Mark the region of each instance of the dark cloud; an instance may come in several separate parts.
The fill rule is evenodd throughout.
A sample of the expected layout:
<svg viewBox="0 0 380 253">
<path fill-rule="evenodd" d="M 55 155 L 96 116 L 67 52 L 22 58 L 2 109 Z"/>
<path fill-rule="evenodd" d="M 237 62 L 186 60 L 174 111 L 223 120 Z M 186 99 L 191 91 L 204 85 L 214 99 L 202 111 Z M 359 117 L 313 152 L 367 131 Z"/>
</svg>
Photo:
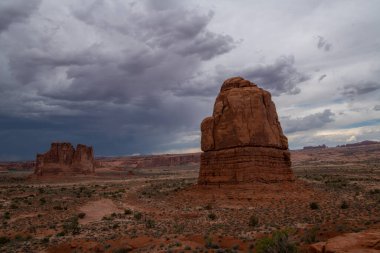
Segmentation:
<svg viewBox="0 0 380 253">
<path fill-rule="evenodd" d="M 4 30 L 6 30 L 12 23 L 21 22 L 27 19 L 35 10 L 39 5 L 40 4 L 40 0 L 30 0 L 26 1 L 20 0 L 2 0 L 0 3 L 0 33 Z"/>
<path fill-rule="evenodd" d="M 70 141 L 74 143 L 82 142 L 94 145 L 96 154 L 122 154 L 159 152 L 179 147 L 175 140 L 191 132 L 199 130 L 199 121 L 208 113 L 204 108 L 212 108 L 212 101 L 207 99 L 197 100 L 185 90 L 192 90 L 203 77 L 198 77 L 203 63 L 232 50 L 237 45 L 231 36 L 211 32 L 208 28 L 214 13 L 188 7 L 167 1 L 161 5 L 147 1 L 130 5 L 122 1 L 84 1 L 79 5 L 71 5 L 61 10 L 66 22 L 57 22 L 62 17 L 44 17 L 5 31 L 0 39 L 0 61 L 5 58 L 0 73 L 3 78 L 0 82 L 0 106 L 0 118 L 12 116 L 12 120 L 8 120 L 7 127 L 2 129 L 4 135 L 12 136 L 2 139 L 12 147 L 10 152 L 0 148 L 0 152 L 12 158 L 12 152 L 22 145 L 30 152 L 28 159 L 35 154 L 37 148 L 48 147 L 50 142 L 55 140 Z M 19 125 L 21 118 L 26 129 L 13 128 L 9 125 Z M 189 138 L 193 141 L 180 144 L 182 148 L 200 141 Z M 45 125 L 46 128 L 33 128 L 34 124 Z M 33 142 L 34 138 L 39 138 L 41 142 Z M 30 138 L 30 141 L 22 141 L 21 138 Z M 55 16 L 60 10 L 58 5 Z"/>
<path fill-rule="evenodd" d="M 282 56 L 276 60 L 273 64 L 254 67 L 246 70 L 239 74 L 245 78 L 250 80 L 267 89 L 271 91 L 273 95 L 277 96 L 284 93 L 289 94 L 297 94 L 301 91 L 296 85 L 300 83 L 310 79 L 310 78 L 307 74 L 299 72 L 295 66 L 295 56 Z"/>
<path fill-rule="evenodd" d="M 320 36 L 318 36 L 317 48 L 326 52 L 330 51 L 332 47 L 332 44 L 327 41 L 324 37 Z"/>
<path fill-rule="evenodd" d="M 82 23 L 76 25 L 86 33 L 102 38 L 103 42 L 83 44 L 81 40 L 66 41 L 74 47 L 65 46 L 59 48 L 55 47 L 53 38 L 46 40 L 42 34 L 28 32 L 22 46 L 26 48 L 32 46 L 34 50 L 13 50 L 7 51 L 10 62 L 9 67 L 18 83 L 34 85 L 38 95 L 56 99 L 74 101 L 115 101 L 119 103 L 131 103 L 134 98 L 147 96 L 161 92 L 176 90 L 185 83 L 192 85 L 188 81 L 200 67 L 202 62 L 212 59 L 233 49 L 236 43 L 230 36 L 214 33 L 208 30 L 207 26 L 213 16 L 212 12 L 204 13 L 197 9 L 189 10 L 177 5 L 156 10 L 148 9 L 150 5 L 140 4 L 139 8 L 126 5 L 121 1 L 108 2 L 104 1 L 90 2 L 72 11 L 73 15 Z M 62 25 L 61 30 L 68 32 L 70 28 Z M 124 42 L 115 46 L 114 40 Z M 46 22 L 46 26 L 52 25 Z"/>
<path fill-rule="evenodd" d="M 345 85 L 342 90 L 341 94 L 352 99 L 353 99 L 358 96 L 371 93 L 380 89 L 380 83 L 372 81 L 367 81 L 369 82 L 361 82 L 361 83 Z"/>
<path fill-rule="evenodd" d="M 322 75 L 318 78 L 318 81 L 320 82 L 328 75 L 324 74 Z"/>
<path fill-rule="evenodd" d="M 332 113 L 330 109 L 327 109 L 322 112 L 309 115 L 301 118 L 297 118 L 285 117 L 281 118 L 281 123 L 285 132 L 287 133 L 291 133 L 300 131 L 304 131 L 308 130 L 322 127 L 326 124 L 334 121 L 334 120 L 333 116 L 336 114 Z"/>
</svg>

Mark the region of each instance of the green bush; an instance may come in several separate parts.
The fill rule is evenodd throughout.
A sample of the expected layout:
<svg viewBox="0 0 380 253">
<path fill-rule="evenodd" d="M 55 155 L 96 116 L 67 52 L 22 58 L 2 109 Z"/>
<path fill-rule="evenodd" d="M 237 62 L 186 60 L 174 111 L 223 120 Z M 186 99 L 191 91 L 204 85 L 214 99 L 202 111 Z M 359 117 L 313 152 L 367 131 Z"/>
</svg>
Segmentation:
<svg viewBox="0 0 380 253">
<path fill-rule="evenodd" d="M 50 237 L 45 237 L 40 241 L 45 244 L 49 243 L 50 239 Z"/>
<path fill-rule="evenodd" d="M 317 202 L 311 202 L 309 206 L 310 206 L 310 209 L 315 210 L 319 209 L 319 206 Z"/>
<path fill-rule="evenodd" d="M 218 217 L 213 213 L 209 213 L 208 216 L 208 217 L 210 220 L 214 220 Z"/>
<path fill-rule="evenodd" d="M 308 230 L 306 230 L 302 238 L 302 242 L 303 241 L 309 244 L 312 243 L 317 242 L 317 232 L 318 232 L 320 228 L 318 226 L 314 226 L 314 227 Z"/>
<path fill-rule="evenodd" d="M 349 204 L 345 201 L 342 201 L 341 206 L 340 205 L 341 209 L 345 209 L 349 208 Z"/>
<path fill-rule="evenodd" d="M 16 203 L 12 203 L 10 206 L 11 209 L 18 209 L 18 205 Z"/>
<path fill-rule="evenodd" d="M 125 215 L 128 215 L 132 214 L 132 211 L 129 209 L 125 209 L 124 212 Z"/>
<path fill-rule="evenodd" d="M 76 216 L 74 216 L 68 219 L 64 222 L 63 227 L 65 233 L 72 233 L 73 235 L 75 234 L 79 234 L 80 230 L 79 224 L 78 221 L 78 217 Z"/>
<path fill-rule="evenodd" d="M 137 220 L 141 220 L 142 216 L 143 215 L 139 212 L 135 212 L 134 214 L 134 218 Z"/>
<path fill-rule="evenodd" d="M 10 239 L 8 237 L 2 236 L 0 238 L 0 245 L 6 244 L 6 243 L 10 242 Z"/>
<path fill-rule="evenodd" d="M 39 202 L 40 200 L 40 205 L 44 205 L 46 203 L 46 199 L 44 198 L 40 198 Z"/>
<path fill-rule="evenodd" d="M 146 224 L 145 222 L 146 228 L 154 228 L 155 226 L 155 221 L 150 219 L 146 220 Z"/>
<path fill-rule="evenodd" d="M 118 248 L 120 249 L 116 249 L 111 252 L 113 253 L 127 253 L 131 251 L 131 249 L 127 248 Z"/>
<path fill-rule="evenodd" d="M 55 235 L 58 237 L 60 237 L 65 236 L 65 232 L 63 231 L 60 232 Z"/>
<path fill-rule="evenodd" d="M 297 252 L 297 248 L 294 244 L 289 242 L 287 232 L 283 231 L 277 231 L 275 232 L 274 232 L 271 238 L 268 237 L 260 239 L 256 242 L 256 252 L 259 253 L 293 253 Z"/>
<path fill-rule="evenodd" d="M 254 227 L 258 225 L 259 223 L 259 219 L 254 215 L 252 215 L 249 219 L 249 225 L 250 227 Z"/>
<path fill-rule="evenodd" d="M 5 212 L 3 215 L 3 218 L 6 219 L 10 219 L 10 213 L 9 212 Z"/>
<path fill-rule="evenodd" d="M 86 215 L 86 213 L 82 212 L 78 214 L 78 218 L 83 219 Z"/>
</svg>

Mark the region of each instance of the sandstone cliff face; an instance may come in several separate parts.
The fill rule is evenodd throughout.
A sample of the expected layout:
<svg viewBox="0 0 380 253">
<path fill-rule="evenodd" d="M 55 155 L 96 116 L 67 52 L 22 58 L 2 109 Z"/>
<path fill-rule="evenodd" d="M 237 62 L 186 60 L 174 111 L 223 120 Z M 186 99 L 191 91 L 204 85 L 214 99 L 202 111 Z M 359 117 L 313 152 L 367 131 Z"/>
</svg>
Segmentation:
<svg viewBox="0 0 380 253">
<path fill-rule="evenodd" d="M 260 88 L 256 85 L 240 77 L 229 78 L 224 82 L 214 105 L 213 116 L 203 120 L 201 124 L 201 149 L 206 152 L 201 154 L 201 163 L 199 179 L 199 184 L 216 183 L 231 183 L 257 181 L 272 181 L 293 180 L 293 175 L 289 165 L 291 165 L 287 139 L 284 135 L 278 118 L 275 106 L 271 99 L 270 93 Z"/>
<path fill-rule="evenodd" d="M 49 151 L 43 154 L 37 154 L 36 161 L 35 175 L 56 174 L 62 174 L 94 173 L 94 159 L 92 146 L 91 148 L 81 144 L 78 144 L 76 149 L 69 143 L 52 143 Z"/>
</svg>

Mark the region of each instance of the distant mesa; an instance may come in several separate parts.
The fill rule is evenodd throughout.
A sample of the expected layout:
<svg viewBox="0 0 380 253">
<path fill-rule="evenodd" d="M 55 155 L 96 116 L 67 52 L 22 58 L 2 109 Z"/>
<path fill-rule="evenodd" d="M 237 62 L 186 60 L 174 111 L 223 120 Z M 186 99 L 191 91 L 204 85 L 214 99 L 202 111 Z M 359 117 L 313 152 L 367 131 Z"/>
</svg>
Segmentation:
<svg viewBox="0 0 380 253">
<path fill-rule="evenodd" d="M 201 148 L 203 152 L 201 156 L 201 161 L 198 184 L 207 184 L 234 183 L 259 181 L 266 182 L 293 181 L 294 177 L 291 167 L 291 161 L 287 138 L 283 133 L 274 104 L 271 99 L 271 94 L 251 82 L 240 77 L 235 77 L 226 80 L 223 84 L 214 104 L 213 116 L 205 118 L 201 124 Z"/>
<path fill-rule="evenodd" d="M 339 145 L 336 147 L 352 147 L 365 146 L 369 145 L 380 144 L 380 142 L 376 141 L 374 141 L 366 140 L 361 142 L 348 144 L 343 145 Z"/>
<path fill-rule="evenodd" d="M 51 144 L 51 147 L 49 151 L 43 154 L 37 154 L 36 161 L 36 165 L 35 169 L 34 174 L 40 176 L 44 175 L 65 174 L 90 174 L 95 172 L 93 148 L 82 144 L 77 145 L 76 149 L 69 143 L 64 143 L 56 142 Z"/>
<path fill-rule="evenodd" d="M 328 148 L 324 143 L 323 145 L 313 146 L 307 146 L 303 147 L 303 150 L 311 150 L 320 149 L 324 149 Z"/>
</svg>

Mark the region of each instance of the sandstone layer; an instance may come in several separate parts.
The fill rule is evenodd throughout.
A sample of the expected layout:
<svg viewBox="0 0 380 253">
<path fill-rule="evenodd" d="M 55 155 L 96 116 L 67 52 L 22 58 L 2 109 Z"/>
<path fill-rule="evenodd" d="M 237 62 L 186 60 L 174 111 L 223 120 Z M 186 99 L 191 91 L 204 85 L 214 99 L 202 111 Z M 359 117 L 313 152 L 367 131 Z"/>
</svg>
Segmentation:
<svg viewBox="0 0 380 253">
<path fill-rule="evenodd" d="M 35 175 L 58 174 L 85 174 L 94 173 L 94 161 L 93 148 L 82 144 L 77 145 L 76 149 L 69 143 L 52 143 L 49 151 L 43 154 L 37 154 L 36 162 Z"/>
<path fill-rule="evenodd" d="M 325 242 L 321 242 L 317 243 L 311 245 L 309 252 L 316 253 L 371 253 L 380 252 L 380 229 L 375 229 L 371 230 L 364 231 L 357 233 L 350 233 L 341 235 L 330 239 Z"/>
<path fill-rule="evenodd" d="M 229 78 L 224 82 L 214 104 L 213 116 L 204 119 L 201 124 L 201 149 L 202 149 L 200 170 L 198 182 L 200 184 L 249 182 L 256 181 L 270 182 L 287 181 L 293 180 L 293 176 L 287 138 L 283 133 L 274 104 L 271 99 L 271 94 L 251 82 L 240 77 Z"/>
</svg>

